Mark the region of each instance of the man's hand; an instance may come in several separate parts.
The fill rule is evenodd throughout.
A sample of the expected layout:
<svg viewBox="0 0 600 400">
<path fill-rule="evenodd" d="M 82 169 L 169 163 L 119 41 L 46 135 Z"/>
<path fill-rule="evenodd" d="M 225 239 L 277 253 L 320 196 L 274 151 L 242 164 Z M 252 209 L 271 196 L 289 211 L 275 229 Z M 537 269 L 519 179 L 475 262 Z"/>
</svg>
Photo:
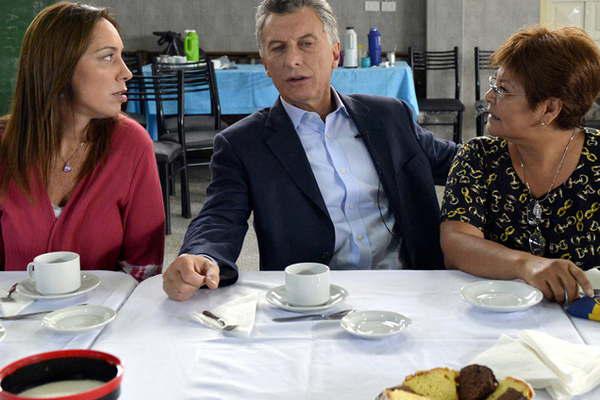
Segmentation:
<svg viewBox="0 0 600 400">
<path fill-rule="evenodd" d="M 593 294 L 592 286 L 584 272 L 569 260 L 559 259 L 536 258 L 528 262 L 525 267 L 523 278 L 526 282 L 540 289 L 547 299 L 562 303 L 566 300 L 570 302 L 578 298 L 578 286 L 581 286 L 585 294 L 589 296 Z"/>
<path fill-rule="evenodd" d="M 187 300 L 193 296 L 199 288 L 205 285 L 210 289 L 214 289 L 218 287 L 220 270 L 217 264 L 205 257 L 201 256 L 182 254 L 174 260 L 163 274 L 163 288 L 169 298 L 179 301 L 183 301 Z"/>
</svg>

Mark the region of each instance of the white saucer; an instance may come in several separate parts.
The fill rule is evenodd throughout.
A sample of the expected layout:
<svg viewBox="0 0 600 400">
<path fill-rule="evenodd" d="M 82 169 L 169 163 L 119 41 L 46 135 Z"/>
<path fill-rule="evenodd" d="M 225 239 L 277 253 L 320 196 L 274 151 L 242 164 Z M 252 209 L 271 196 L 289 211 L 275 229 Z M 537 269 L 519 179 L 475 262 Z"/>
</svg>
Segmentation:
<svg viewBox="0 0 600 400">
<path fill-rule="evenodd" d="M 115 311 L 107 307 L 96 305 L 80 305 L 65 308 L 55 311 L 45 316 L 42 321 L 42 325 L 52 330 L 62 332 L 80 332 L 89 330 L 104 326 L 113 320 L 116 315 Z"/>
<path fill-rule="evenodd" d="M 100 283 L 100 279 L 96 276 L 87 272 L 81 272 L 81 286 L 76 291 L 58 294 L 40 294 L 35 288 L 34 282 L 29 278 L 21 282 L 17 286 L 16 291 L 25 296 L 34 299 L 42 299 L 46 300 L 55 299 L 61 299 L 80 295 L 88 292 L 96 288 Z"/>
<path fill-rule="evenodd" d="M 506 281 L 490 280 L 488 281 L 479 281 L 466 285 L 461 288 L 461 293 L 464 299 L 476 307 L 489 311 L 500 312 L 508 312 L 521 311 L 529 308 L 537 304 L 542 301 L 543 295 L 540 290 L 522 282 L 512 281 Z"/>
<path fill-rule="evenodd" d="M 404 329 L 411 323 L 410 319 L 401 314 L 389 311 L 353 311 L 343 317 L 340 323 L 341 327 L 353 335 L 369 339 L 374 339 L 381 338 L 397 334 Z"/>
<path fill-rule="evenodd" d="M 6 330 L 0 323 L 0 343 L 6 336 Z"/>
<path fill-rule="evenodd" d="M 266 293 L 266 300 L 274 306 L 289 311 L 300 313 L 325 310 L 334 306 L 342 301 L 347 297 L 348 293 L 345 289 L 338 285 L 330 284 L 330 299 L 324 304 L 313 306 L 298 306 L 292 305 L 287 302 L 285 284 L 271 289 Z"/>
</svg>

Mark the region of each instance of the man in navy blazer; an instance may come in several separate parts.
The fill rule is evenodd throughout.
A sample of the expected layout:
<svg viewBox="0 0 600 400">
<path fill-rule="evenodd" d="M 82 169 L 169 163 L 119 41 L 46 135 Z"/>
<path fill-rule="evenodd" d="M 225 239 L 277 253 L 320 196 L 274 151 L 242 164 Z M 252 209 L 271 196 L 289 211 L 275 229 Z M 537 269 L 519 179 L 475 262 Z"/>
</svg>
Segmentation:
<svg viewBox="0 0 600 400">
<path fill-rule="evenodd" d="M 235 263 L 247 231 L 249 214 L 253 212 L 262 270 L 281 270 L 290 264 L 307 261 L 320 262 L 335 267 L 357 268 L 376 267 L 435 269 L 444 266 L 439 243 L 439 208 L 433 184 L 444 184 L 456 147 L 453 143 L 438 139 L 415 123 L 406 104 L 396 99 L 363 95 L 342 96 L 330 86 L 331 72 L 339 63 L 340 50 L 335 19 L 327 0 L 263 0 L 257 11 L 257 38 L 264 65 L 281 95 L 272 108 L 260 111 L 231 126 L 216 136 L 211 164 L 212 180 L 207 190 L 207 198 L 202 210 L 189 226 L 180 253 L 164 273 L 164 291 L 174 300 L 187 300 L 201 286 L 214 288 L 235 282 L 238 275 Z"/>
</svg>

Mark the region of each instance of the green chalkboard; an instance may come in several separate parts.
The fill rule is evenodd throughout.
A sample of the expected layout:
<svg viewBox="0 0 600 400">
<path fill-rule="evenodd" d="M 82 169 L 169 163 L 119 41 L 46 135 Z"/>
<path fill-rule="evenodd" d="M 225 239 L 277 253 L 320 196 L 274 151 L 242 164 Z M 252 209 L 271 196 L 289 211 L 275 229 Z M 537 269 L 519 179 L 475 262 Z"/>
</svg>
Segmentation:
<svg viewBox="0 0 600 400">
<path fill-rule="evenodd" d="M 21 42 L 26 29 L 35 15 L 46 6 L 55 2 L 51 0 L 0 0 L 0 14 L 3 20 L 0 23 L 0 115 L 4 115 L 8 111 L 15 80 L 16 70 Z"/>
</svg>

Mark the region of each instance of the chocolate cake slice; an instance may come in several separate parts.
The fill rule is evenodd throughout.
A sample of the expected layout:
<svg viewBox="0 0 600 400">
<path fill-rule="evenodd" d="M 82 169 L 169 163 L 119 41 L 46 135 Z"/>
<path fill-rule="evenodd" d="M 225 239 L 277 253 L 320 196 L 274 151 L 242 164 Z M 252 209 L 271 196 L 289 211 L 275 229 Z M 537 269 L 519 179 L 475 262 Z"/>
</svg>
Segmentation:
<svg viewBox="0 0 600 400">
<path fill-rule="evenodd" d="M 459 400 L 483 400 L 496 390 L 498 383 L 491 369 L 487 367 L 475 364 L 464 367 L 460 371 L 457 379 L 458 387 L 458 394 Z"/>
</svg>

